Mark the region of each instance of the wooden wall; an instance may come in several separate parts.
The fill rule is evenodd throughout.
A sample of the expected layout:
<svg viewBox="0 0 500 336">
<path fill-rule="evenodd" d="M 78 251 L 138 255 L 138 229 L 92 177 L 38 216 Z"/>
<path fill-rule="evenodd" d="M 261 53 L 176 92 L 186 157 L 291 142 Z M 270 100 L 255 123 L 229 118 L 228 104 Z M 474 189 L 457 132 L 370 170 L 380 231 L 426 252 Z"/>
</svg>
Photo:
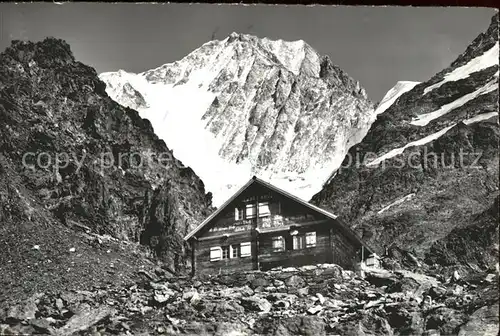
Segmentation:
<svg viewBox="0 0 500 336">
<path fill-rule="evenodd" d="M 240 234 L 236 236 L 230 236 L 226 238 L 216 238 L 197 241 L 194 251 L 194 262 L 195 272 L 210 273 L 210 274 L 219 273 L 245 271 L 251 270 L 256 268 L 256 261 L 254 257 L 256 254 L 256 247 L 255 240 L 252 240 L 252 234 L 250 233 Z M 210 248 L 217 246 L 225 246 L 245 242 L 252 242 L 252 257 L 225 259 L 217 261 L 210 261 Z"/>
<path fill-rule="evenodd" d="M 332 228 L 331 231 L 332 261 L 332 262 L 343 267 L 345 269 L 353 269 L 358 257 L 358 252 L 360 248 L 343 234 L 338 230 L 336 228 Z"/>
<path fill-rule="evenodd" d="M 259 265 L 261 270 L 267 270 L 278 266 L 288 267 L 331 262 L 331 246 L 329 232 L 330 225 L 325 223 L 321 225 L 313 225 L 297 228 L 298 234 L 303 234 L 307 232 L 316 232 L 316 246 L 311 248 L 306 248 L 298 250 L 293 250 L 293 244 L 292 237 L 289 230 L 275 232 L 263 233 L 259 235 Z M 286 250 L 281 252 L 274 252 L 272 245 L 272 238 L 276 236 L 283 236 L 285 239 Z"/>
<path fill-rule="evenodd" d="M 327 218 L 323 215 L 317 213 L 305 206 L 267 189 L 259 185 L 252 185 L 243 193 L 229 204 L 227 205 L 225 209 L 214 218 L 209 225 L 200 232 L 196 236 L 205 237 L 236 233 L 246 231 L 251 231 L 253 227 L 269 228 L 306 223 Z M 257 203 L 263 201 L 269 201 L 270 216 L 249 219 L 235 220 L 235 207 L 244 208 L 247 203 Z"/>
</svg>

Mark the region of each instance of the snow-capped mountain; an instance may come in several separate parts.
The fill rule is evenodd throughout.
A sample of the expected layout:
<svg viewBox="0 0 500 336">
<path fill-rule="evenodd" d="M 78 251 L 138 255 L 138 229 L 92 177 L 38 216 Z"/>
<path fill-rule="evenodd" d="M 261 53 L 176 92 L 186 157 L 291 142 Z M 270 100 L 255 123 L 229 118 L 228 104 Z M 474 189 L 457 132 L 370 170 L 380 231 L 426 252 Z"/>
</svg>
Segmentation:
<svg viewBox="0 0 500 336">
<path fill-rule="evenodd" d="M 182 59 L 138 74 L 123 71 L 103 73 L 99 76 L 107 84 L 107 92 L 115 101 L 139 111 L 141 116 L 150 120 L 157 134 L 184 164 L 191 167 L 214 195 L 213 204 L 219 205 L 252 175 L 257 175 L 307 200 L 320 189 L 323 183 L 340 164 L 348 148 L 361 140 L 375 118 L 375 112 L 362 87 L 326 57 L 320 55 L 304 41 L 289 42 L 233 33 L 224 40 L 208 42 Z"/>
<path fill-rule="evenodd" d="M 468 267 L 488 268 L 491 260 L 498 260 L 498 247 L 493 247 L 498 237 L 498 222 L 479 220 L 490 210 L 499 190 L 498 168 L 499 156 L 498 144 L 500 132 L 498 121 L 498 85 L 499 67 L 498 14 L 496 14 L 486 32 L 480 34 L 452 64 L 425 82 L 397 86 L 389 92 L 376 110 L 382 109 L 363 141 L 352 147 L 340 170 L 314 198 L 312 202 L 332 210 L 345 220 L 381 252 L 390 247 L 411 251 L 428 262 L 446 264 L 452 259 Z M 462 250 L 474 238 L 482 243 L 471 242 L 470 246 L 483 246 L 473 251 Z M 436 253 L 448 244 L 446 258 L 436 257 Z M 392 101 L 389 107 L 383 105 Z M 474 232 L 473 236 L 463 236 Z M 452 239 L 449 234 L 455 232 Z"/>
</svg>

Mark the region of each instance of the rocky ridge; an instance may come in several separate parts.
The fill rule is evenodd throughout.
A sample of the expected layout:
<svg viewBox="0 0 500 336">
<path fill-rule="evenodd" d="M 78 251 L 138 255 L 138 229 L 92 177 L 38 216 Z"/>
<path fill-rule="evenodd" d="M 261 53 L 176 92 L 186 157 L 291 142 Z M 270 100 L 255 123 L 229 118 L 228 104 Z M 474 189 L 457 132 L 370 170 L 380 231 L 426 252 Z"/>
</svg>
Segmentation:
<svg viewBox="0 0 500 336">
<path fill-rule="evenodd" d="M 498 14 L 493 17 L 489 28 L 475 39 L 463 54 L 446 69 L 401 95 L 390 107 L 380 114 L 361 143 L 352 147 L 341 168 L 312 200 L 315 204 L 328 208 L 343 218 L 368 242 L 381 253 L 400 258 L 408 267 L 419 268 L 427 262 L 430 267 L 441 267 L 443 272 L 451 272 L 458 268 L 463 272 L 475 272 L 479 270 L 494 270 L 498 264 L 498 211 L 494 210 L 498 193 L 498 147 L 499 135 L 498 112 Z"/>
<path fill-rule="evenodd" d="M 48 38 L 38 43 L 15 41 L 0 56 L 0 172 L 0 216 L 3 247 L 9 253 L 2 253 L 0 258 L 8 263 L 2 263 L 2 277 L 8 277 L 32 246 L 69 243 L 63 249 L 69 249 L 76 239 L 74 230 L 109 236 L 134 244 L 140 243 L 151 248 L 173 271 L 184 269 L 184 246 L 182 237 L 211 211 L 210 194 L 206 194 L 203 183 L 194 172 L 175 158 L 169 148 L 154 134 L 151 124 L 135 111 L 115 103 L 105 92 L 105 85 L 98 77 L 94 69 L 75 60 L 69 46 L 62 40 Z M 61 234 L 65 230 L 73 241 L 56 240 Z"/>
</svg>

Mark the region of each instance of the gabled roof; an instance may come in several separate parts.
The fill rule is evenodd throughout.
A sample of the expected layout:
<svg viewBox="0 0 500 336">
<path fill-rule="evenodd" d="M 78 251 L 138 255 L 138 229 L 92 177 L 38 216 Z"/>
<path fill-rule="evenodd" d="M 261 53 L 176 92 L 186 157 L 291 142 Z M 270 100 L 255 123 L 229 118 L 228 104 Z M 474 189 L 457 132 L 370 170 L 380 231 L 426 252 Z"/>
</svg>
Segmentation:
<svg viewBox="0 0 500 336">
<path fill-rule="evenodd" d="M 244 185 L 230 198 L 193 230 L 186 236 L 184 238 L 185 242 L 191 238 L 211 221 L 215 217 L 221 212 L 233 201 L 249 187 L 253 184 L 257 183 L 271 190 L 276 192 L 301 204 L 336 221 L 341 226 L 355 239 L 363 245 L 371 252 L 374 251 L 363 242 L 362 242 L 360 238 L 348 227 L 340 221 L 338 220 L 337 216 L 304 200 L 281 189 L 263 180 L 254 176 Z"/>
</svg>

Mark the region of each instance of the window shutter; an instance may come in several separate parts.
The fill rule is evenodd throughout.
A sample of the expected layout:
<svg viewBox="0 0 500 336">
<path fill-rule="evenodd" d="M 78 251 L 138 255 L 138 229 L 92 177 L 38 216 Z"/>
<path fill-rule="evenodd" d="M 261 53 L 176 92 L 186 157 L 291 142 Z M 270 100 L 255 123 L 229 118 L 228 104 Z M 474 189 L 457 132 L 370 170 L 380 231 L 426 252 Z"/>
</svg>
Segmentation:
<svg viewBox="0 0 500 336">
<path fill-rule="evenodd" d="M 282 236 L 272 237 L 272 243 L 273 251 L 277 252 L 284 251 L 284 240 Z"/>
<path fill-rule="evenodd" d="M 238 208 L 235 208 L 235 220 L 239 220 L 240 218 L 239 217 L 239 213 Z"/>
<path fill-rule="evenodd" d="M 254 204 L 249 204 L 247 205 L 246 206 L 246 218 L 254 218 L 256 215 L 256 205 Z"/>
<path fill-rule="evenodd" d="M 306 233 L 306 247 L 315 247 L 316 245 L 316 232 L 310 232 Z"/>
<path fill-rule="evenodd" d="M 210 250 L 210 261 L 216 261 L 221 260 L 222 256 L 222 249 L 219 247 L 211 247 Z"/>
<path fill-rule="evenodd" d="M 240 246 L 241 250 L 240 251 L 241 257 L 247 257 L 251 256 L 251 243 L 249 242 L 245 242 L 247 243 L 241 243 Z"/>
<path fill-rule="evenodd" d="M 263 202 L 259 203 L 259 209 L 258 214 L 259 212 L 259 217 L 261 217 L 268 216 L 270 213 L 269 202 Z"/>
</svg>

